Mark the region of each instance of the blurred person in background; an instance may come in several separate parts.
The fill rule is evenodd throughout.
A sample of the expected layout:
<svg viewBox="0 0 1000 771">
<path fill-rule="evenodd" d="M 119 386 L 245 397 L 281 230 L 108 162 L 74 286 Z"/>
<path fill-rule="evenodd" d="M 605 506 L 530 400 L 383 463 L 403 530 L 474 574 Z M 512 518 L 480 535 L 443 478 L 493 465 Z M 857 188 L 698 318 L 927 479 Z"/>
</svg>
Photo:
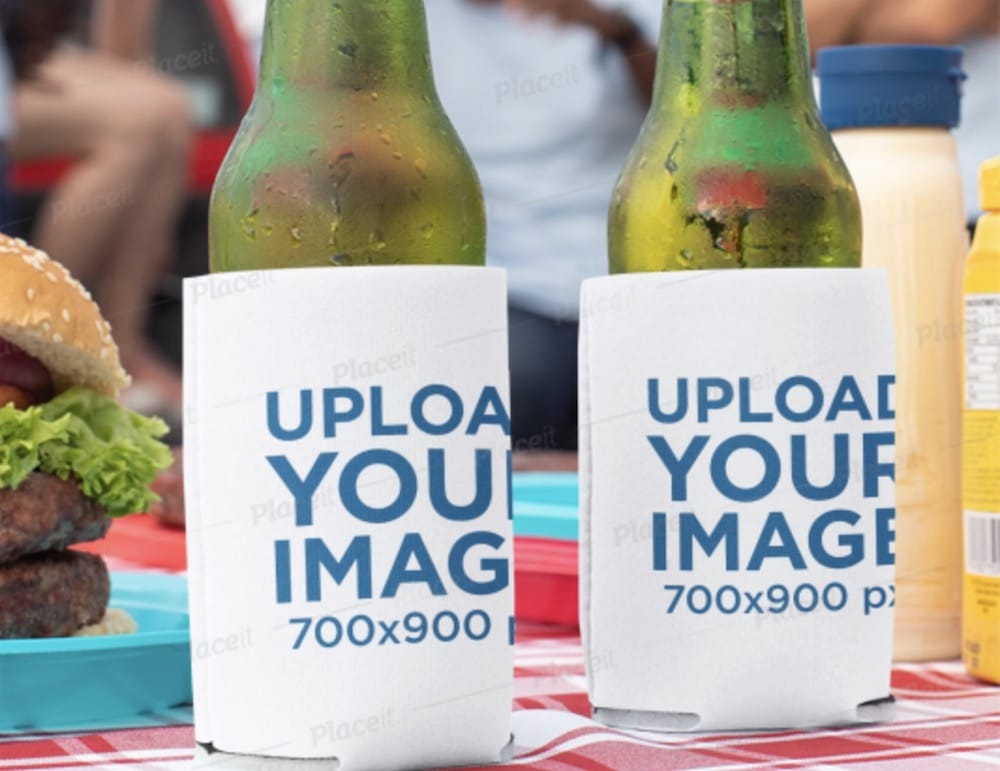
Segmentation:
<svg viewBox="0 0 1000 771">
<path fill-rule="evenodd" d="M 966 210 L 971 224 L 980 212 L 978 182 L 980 164 L 1000 152 L 1000 0 L 804 0 L 810 42 L 814 52 L 827 46 L 857 44 L 913 44 L 960 45 L 965 51 L 963 66 L 969 77 L 963 87 L 962 122 L 956 133 L 965 191 Z"/>
<path fill-rule="evenodd" d="M 13 79 L 13 71 L 7 51 L 3 41 L 2 26 L 2 20 L 0 20 L 0 231 L 8 235 L 12 225 L 7 186 L 8 146 L 13 129 L 13 106 L 12 101 Z"/>
<path fill-rule="evenodd" d="M 509 283 L 513 442 L 515 450 L 573 450 L 577 442 L 577 345 L 580 286 L 583 279 L 607 273 L 607 214 L 613 188 L 651 101 L 662 0 L 429 0 L 426 4 L 435 77 L 442 102 L 478 169 L 488 209 L 488 263 L 507 269 Z"/>
<path fill-rule="evenodd" d="M 31 240 L 89 285 L 114 328 L 124 365 L 136 383 L 126 398 L 135 408 L 165 413 L 180 412 L 181 374 L 154 350 L 144 336 L 155 288 L 167 268 L 174 245 L 176 223 L 184 197 L 188 155 L 193 132 L 190 106 L 183 90 L 148 66 L 156 0 L 95 0 L 90 17 L 91 48 L 84 48 L 63 40 L 80 16 L 79 3 L 74 0 L 0 0 L 0 19 L 18 80 L 14 95 L 15 132 L 8 148 L 15 159 L 74 157 L 74 165 L 45 202 Z"/>
</svg>

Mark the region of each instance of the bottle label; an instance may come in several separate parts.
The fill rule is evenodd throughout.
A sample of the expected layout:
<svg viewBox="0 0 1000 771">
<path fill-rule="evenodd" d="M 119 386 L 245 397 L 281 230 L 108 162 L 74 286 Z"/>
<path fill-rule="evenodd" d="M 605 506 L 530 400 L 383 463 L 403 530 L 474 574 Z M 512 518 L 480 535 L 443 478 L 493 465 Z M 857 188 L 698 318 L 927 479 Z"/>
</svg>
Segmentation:
<svg viewBox="0 0 1000 771">
<path fill-rule="evenodd" d="M 996 630 L 1000 624 L 1000 513 L 995 513 L 966 510 L 965 515 L 965 569 L 963 599 L 963 658 L 971 673 L 985 679 L 1000 683 L 1000 648 L 997 644 Z"/>
<path fill-rule="evenodd" d="M 965 308 L 966 362 L 966 408 L 963 419 L 963 499 L 965 506 L 965 572 L 963 598 L 963 657 L 969 670 L 977 676 L 1000 682 L 1000 647 L 995 639 L 1000 617 L 1000 293 L 966 294 Z"/>
<path fill-rule="evenodd" d="M 613 659 L 617 664 L 590 672 L 591 696 L 598 714 L 615 723 L 706 730 L 784 728 L 859 720 L 858 704 L 888 697 L 894 599 L 894 418 L 894 339 L 887 280 L 880 270 L 759 270 L 613 276 L 584 283 L 581 341 L 581 486 L 582 620 L 588 660 Z"/>
<path fill-rule="evenodd" d="M 966 296 L 965 306 L 966 354 L 966 406 L 972 410 L 1000 410 L 1000 294 L 971 294 Z"/>
<path fill-rule="evenodd" d="M 186 472 L 196 738 L 233 754 L 289 758 L 338 758 L 341 768 L 464 765 L 496 762 L 510 735 L 513 630 L 511 484 L 505 276 L 493 269 L 430 266 L 292 270 L 212 275 L 185 282 Z"/>
<path fill-rule="evenodd" d="M 966 571 L 971 574 L 990 577 L 1000 578 L 1000 513 L 991 514 L 982 512 L 965 511 L 965 536 Z"/>
</svg>

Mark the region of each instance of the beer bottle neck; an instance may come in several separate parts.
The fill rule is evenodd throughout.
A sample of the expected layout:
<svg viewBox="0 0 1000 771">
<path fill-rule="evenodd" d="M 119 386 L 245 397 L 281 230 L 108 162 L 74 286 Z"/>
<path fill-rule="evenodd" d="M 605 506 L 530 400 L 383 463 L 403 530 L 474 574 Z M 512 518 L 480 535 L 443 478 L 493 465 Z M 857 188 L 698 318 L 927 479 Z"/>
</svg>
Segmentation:
<svg viewBox="0 0 1000 771">
<path fill-rule="evenodd" d="M 655 102 L 666 107 L 696 111 L 706 107 L 728 107 L 755 106 L 768 102 L 804 103 L 817 112 L 812 86 L 802 0 L 664 0 L 664 20 L 659 51 L 661 58 L 657 75 Z"/>
<path fill-rule="evenodd" d="M 378 91 L 390 86 L 404 89 L 411 94 L 434 95 L 425 12 L 422 0 L 268 0 L 261 63 L 260 84 L 262 89 L 340 89 Z"/>
</svg>

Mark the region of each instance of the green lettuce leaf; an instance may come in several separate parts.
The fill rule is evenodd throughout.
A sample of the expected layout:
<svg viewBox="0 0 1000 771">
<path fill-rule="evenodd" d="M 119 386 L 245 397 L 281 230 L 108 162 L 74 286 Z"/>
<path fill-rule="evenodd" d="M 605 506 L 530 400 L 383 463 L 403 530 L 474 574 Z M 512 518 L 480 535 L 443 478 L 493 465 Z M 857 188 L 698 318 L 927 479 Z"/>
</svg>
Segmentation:
<svg viewBox="0 0 1000 771">
<path fill-rule="evenodd" d="M 149 488 L 159 471 L 170 467 L 173 459 L 168 447 L 158 440 L 168 432 L 167 426 L 158 418 L 146 418 L 123 408 L 114 400 L 84 388 L 72 388 L 46 404 L 20 412 L 9 405 L 0 410 L 0 487 L 15 488 L 34 470 L 77 481 L 84 494 L 98 501 L 112 517 L 145 511 L 159 499 Z"/>
<path fill-rule="evenodd" d="M 24 411 L 16 409 L 11 403 L 0 409 L 0 489 L 7 488 L 16 489 L 40 464 L 40 448 L 48 442 L 67 442 L 69 438 L 68 426 L 71 420 L 70 415 L 51 420 L 44 418 L 41 407 L 32 407 Z"/>
</svg>

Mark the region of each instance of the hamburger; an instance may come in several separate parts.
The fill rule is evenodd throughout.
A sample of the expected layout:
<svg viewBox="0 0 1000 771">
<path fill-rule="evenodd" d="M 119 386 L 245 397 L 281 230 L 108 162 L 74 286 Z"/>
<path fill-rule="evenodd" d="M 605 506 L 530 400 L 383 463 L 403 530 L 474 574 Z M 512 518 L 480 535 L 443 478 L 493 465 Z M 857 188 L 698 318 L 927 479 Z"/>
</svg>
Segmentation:
<svg viewBox="0 0 1000 771">
<path fill-rule="evenodd" d="M 171 466 L 172 454 L 160 440 L 168 431 L 163 421 L 129 412 L 117 403 L 118 392 L 130 382 L 121 364 L 110 326 L 85 288 L 61 265 L 23 241 L 0 235 L 0 639 L 52 637 L 128 628 L 128 622 L 106 614 L 110 590 L 109 572 L 101 557 L 71 550 L 72 545 L 102 539 L 115 517 L 147 510 L 158 498 L 149 488 L 158 472 Z"/>
</svg>

